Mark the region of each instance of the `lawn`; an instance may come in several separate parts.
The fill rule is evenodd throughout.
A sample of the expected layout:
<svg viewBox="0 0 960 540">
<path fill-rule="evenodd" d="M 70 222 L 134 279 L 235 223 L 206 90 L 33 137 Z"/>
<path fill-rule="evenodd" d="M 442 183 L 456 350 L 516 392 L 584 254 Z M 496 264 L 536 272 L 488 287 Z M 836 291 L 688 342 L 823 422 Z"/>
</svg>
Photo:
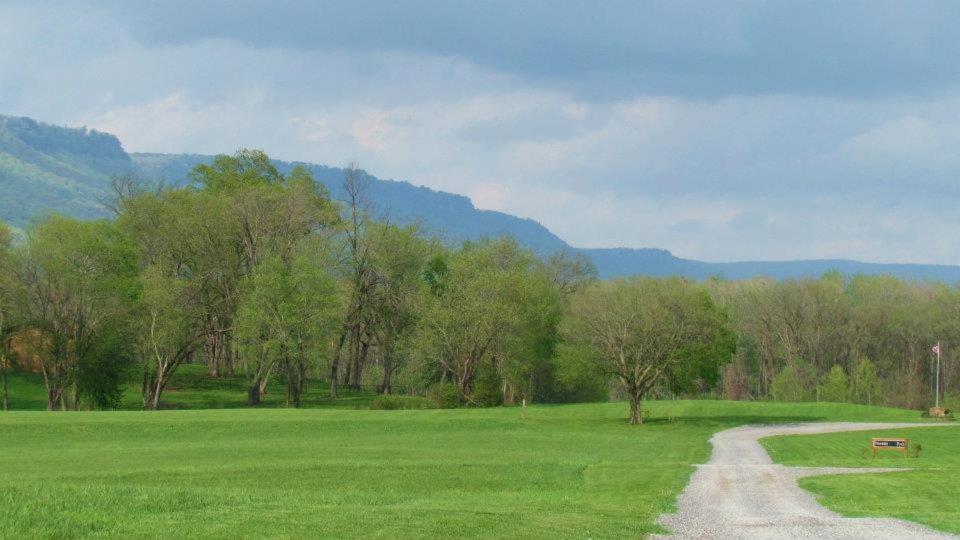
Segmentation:
<svg viewBox="0 0 960 540">
<path fill-rule="evenodd" d="M 960 426 L 933 428 L 918 428 L 769 438 L 762 441 L 775 462 L 794 466 L 891 467 L 908 467 L 916 470 L 894 473 L 811 477 L 799 481 L 802 487 L 816 494 L 822 504 L 844 515 L 860 517 L 894 517 L 922 523 L 949 532 L 960 534 L 960 508 L 956 503 L 960 497 Z M 912 445 L 920 444 L 924 450 L 919 458 L 904 459 L 899 452 L 883 451 L 875 459 L 869 454 L 861 458 L 864 449 L 870 447 L 870 437 L 907 437 Z"/>
<path fill-rule="evenodd" d="M 828 404 L 782 404 L 706 401 L 648 402 L 649 422 L 643 426 L 626 425 L 627 407 L 621 403 L 529 407 L 524 420 L 516 408 L 405 411 L 256 409 L 52 413 L 12 411 L 0 417 L 0 537 L 154 536 L 173 537 L 452 537 L 633 538 L 657 531 L 656 516 L 670 510 L 696 464 L 708 460 L 710 435 L 719 430 L 746 423 L 839 420 L 905 421 L 918 419 L 915 411 Z M 939 442 L 933 441 L 928 460 L 937 460 Z"/>
</svg>

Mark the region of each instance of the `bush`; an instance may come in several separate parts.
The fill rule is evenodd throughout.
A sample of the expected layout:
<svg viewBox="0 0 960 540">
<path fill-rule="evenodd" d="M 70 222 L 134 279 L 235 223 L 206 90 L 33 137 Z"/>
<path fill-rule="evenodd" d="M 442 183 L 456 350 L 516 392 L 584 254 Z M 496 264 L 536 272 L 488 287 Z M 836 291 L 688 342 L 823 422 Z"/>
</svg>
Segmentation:
<svg viewBox="0 0 960 540">
<path fill-rule="evenodd" d="M 828 402 L 844 402 L 848 401 L 850 392 L 848 379 L 846 374 L 841 365 L 834 365 L 823 382 L 820 386 L 820 400 Z"/>
<path fill-rule="evenodd" d="M 458 408 L 463 405 L 462 398 L 455 385 L 451 383 L 444 383 L 446 384 L 437 383 L 428 390 L 427 396 L 430 401 L 437 408 L 447 409 L 454 408 Z"/>
<path fill-rule="evenodd" d="M 393 410 L 416 409 L 425 409 L 432 408 L 433 404 L 431 400 L 425 398 L 414 396 L 380 395 L 371 402 L 370 410 Z"/>
<path fill-rule="evenodd" d="M 771 384 L 771 395 L 775 401 L 788 402 L 794 402 L 811 401 L 812 395 L 810 390 L 815 377 L 812 366 L 801 360 L 797 360 L 794 365 L 789 365 L 775 376 Z"/>
<path fill-rule="evenodd" d="M 495 366 L 491 363 L 483 363 L 478 369 L 474 382 L 472 391 L 469 397 L 469 405 L 477 407 L 492 407 L 502 405 L 502 382 Z"/>
</svg>

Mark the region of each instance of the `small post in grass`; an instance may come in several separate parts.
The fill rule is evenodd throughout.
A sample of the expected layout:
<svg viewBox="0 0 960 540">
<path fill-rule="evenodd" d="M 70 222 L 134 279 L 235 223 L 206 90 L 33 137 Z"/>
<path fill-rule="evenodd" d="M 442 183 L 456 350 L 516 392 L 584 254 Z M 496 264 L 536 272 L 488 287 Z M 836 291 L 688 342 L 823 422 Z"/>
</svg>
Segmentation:
<svg viewBox="0 0 960 540">
<path fill-rule="evenodd" d="M 526 403 L 526 399 L 522 397 L 521 404 L 521 420 L 525 419 Z"/>
</svg>

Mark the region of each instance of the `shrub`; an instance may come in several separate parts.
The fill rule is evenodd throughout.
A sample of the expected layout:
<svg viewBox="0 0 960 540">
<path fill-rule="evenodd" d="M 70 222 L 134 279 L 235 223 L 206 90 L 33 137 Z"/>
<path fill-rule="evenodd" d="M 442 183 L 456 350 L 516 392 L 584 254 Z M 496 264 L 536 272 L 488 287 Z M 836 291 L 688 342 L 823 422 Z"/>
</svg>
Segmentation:
<svg viewBox="0 0 960 540">
<path fill-rule="evenodd" d="M 414 396 L 380 395 L 371 402 L 370 410 L 392 410 L 415 409 L 425 409 L 430 408 L 433 404 L 431 400 L 425 398 Z"/>
<path fill-rule="evenodd" d="M 832 402 L 847 402 L 849 395 L 849 382 L 846 374 L 841 365 L 834 365 L 823 382 L 820 386 L 820 397 L 821 401 Z"/>
<path fill-rule="evenodd" d="M 793 402 L 810 401 L 812 396 L 810 390 L 815 376 L 812 372 L 812 366 L 802 360 L 798 360 L 792 365 L 788 365 L 779 373 L 775 376 L 771 384 L 771 393 L 774 400 L 784 402 Z"/>
<path fill-rule="evenodd" d="M 436 408 L 448 409 L 453 408 L 458 408 L 463 405 L 462 398 L 455 385 L 451 383 L 438 383 L 429 388 L 427 396 L 428 398 Z"/>
</svg>

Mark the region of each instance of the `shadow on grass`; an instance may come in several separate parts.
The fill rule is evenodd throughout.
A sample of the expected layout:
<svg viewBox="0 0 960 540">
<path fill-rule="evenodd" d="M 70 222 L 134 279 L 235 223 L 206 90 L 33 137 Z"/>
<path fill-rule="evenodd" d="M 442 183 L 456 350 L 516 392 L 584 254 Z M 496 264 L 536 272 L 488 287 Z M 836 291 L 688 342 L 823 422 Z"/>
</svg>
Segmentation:
<svg viewBox="0 0 960 540">
<path fill-rule="evenodd" d="M 719 415 L 715 416 L 697 415 L 686 415 L 674 417 L 656 417 L 644 419 L 644 425 L 673 425 L 720 426 L 756 425 L 789 424 L 825 421 L 829 418 L 819 415 Z M 623 422 L 628 421 L 624 417 Z"/>
</svg>

